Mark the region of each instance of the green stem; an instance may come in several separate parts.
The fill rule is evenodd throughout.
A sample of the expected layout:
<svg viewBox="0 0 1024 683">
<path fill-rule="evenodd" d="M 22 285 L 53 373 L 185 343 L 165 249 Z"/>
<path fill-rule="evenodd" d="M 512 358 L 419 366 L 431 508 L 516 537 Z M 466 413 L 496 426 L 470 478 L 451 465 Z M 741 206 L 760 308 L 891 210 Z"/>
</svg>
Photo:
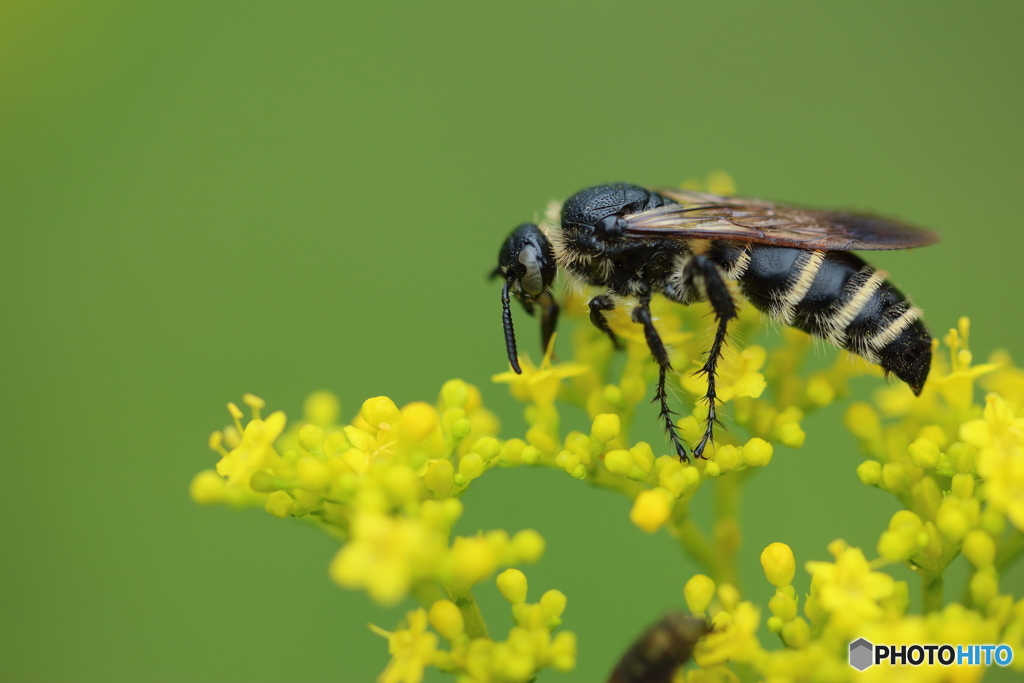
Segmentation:
<svg viewBox="0 0 1024 683">
<path fill-rule="evenodd" d="M 936 612 L 942 609 L 943 605 L 943 592 L 944 580 L 941 572 L 936 573 L 922 573 L 923 586 L 922 609 L 925 614 Z"/>
<path fill-rule="evenodd" d="M 739 576 L 736 564 L 736 556 L 740 543 L 739 515 L 742 486 L 751 470 L 747 469 L 717 478 L 714 508 L 715 513 L 714 550 L 718 574 L 715 578 L 718 583 L 729 583 L 740 589 Z"/>
<path fill-rule="evenodd" d="M 719 572 L 717 565 L 717 557 L 711 545 L 704 535 L 693 522 L 688 514 L 674 524 L 674 534 L 682 549 L 706 571 L 717 580 Z"/>
<path fill-rule="evenodd" d="M 1001 572 L 1016 560 L 1024 551 L 1024 533 L 1020 530 L 1014 530 L 999 546 L 995 559 L 995 568 Z"/>
<path fill-rule="evenodd" d="M 456 587 L 444 585 L 445 590 L 449 597 L 459 609 L 463 617 L 465 632 L 470 639 L 488 637 L 488 630 L 478 604 L 469 587 Z"/>
</svg>

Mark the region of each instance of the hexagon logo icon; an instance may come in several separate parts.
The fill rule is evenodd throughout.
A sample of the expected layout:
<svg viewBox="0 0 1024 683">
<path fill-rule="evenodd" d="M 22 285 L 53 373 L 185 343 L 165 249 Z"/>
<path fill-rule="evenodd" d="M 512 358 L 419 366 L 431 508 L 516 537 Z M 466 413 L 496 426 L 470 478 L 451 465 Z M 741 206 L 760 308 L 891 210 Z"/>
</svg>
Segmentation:
<svg viewBox="0 0 1024 683">
<path fill-rule="evenodd" d="M 859 638 L 849 644 L 849 664 L 859 671 L 863 671 L 873 665 L 873 644 L 863 638 Z"/>
</svg>

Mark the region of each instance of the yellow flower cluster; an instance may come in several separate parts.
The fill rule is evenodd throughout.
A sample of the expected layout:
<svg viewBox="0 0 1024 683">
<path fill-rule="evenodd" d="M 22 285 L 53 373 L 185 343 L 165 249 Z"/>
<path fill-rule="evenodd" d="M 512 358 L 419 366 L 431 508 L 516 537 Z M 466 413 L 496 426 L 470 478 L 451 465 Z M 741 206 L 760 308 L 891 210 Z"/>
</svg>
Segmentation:
<svg viewBox="0 0 1024 683">
<path fill-rule="evenodd" d="M 973 606 L 985 610 L 1006 598 L 999 595 L 999 572 L 1024 546 L 1024 375 L 1005 353 L 995 354 L 989 363 L 974 365 L 969 346 L 969 322 L 965 317 L 944 339 L 949 354 L 936 354 L 932 375 L 919 399 L 899 385 L 877 391 L 874 406 L 856 402 L 846 412 L 845 422 L 869 457 L 857 469 L 863 483 L 876 486 L 896 496 L 908 508 L 894 515 L 876 550 L 887 561 L 905 561 L 923 576 L 927 587 L 962 552 L 975 568 L 968 590 Z M 937 609 L 941 600 L 941 581 L 937 582 L 935 596 L 926 592 L 926 608 Z M 976 384 L 990 390 L 982 402 L 977 399 Z"/>
<path fill-rule="evenodd" d="M 243 411 L 233 404 L 227 406 L 234 423 L 210 436 L 210 447 L 221 456 L 216 468 L 199 473 L 190 485 L 193 498 L 201 504 L 262 505 L 268 513 L 278 518 L 295 517 L 316 523 L 343 543 L 329 566 L 330 578 L 343 587 L 365 590 L 379 604 L 392 606 L 411 594 L 430 609 L 430 622 L 453 646 L 447 654 L 436 648 L 437 636 L 426 630 L 427 616 L 423 609 L 409 614 L 407 628 L 388 635 L 392 660 L 380 680 L 418 682 L 427 663 L 461 674 L 467 682 L 527 681 L 542 667 L 570 670 L 575 663 L 575 638 L 571 632 L 550 633 L 559 624 L 566 597 L 551 590 L 535 605 L 525 604 L 525 577 L 520 573 L 523 597 L 512 605 L 517 624 L 506 642 L 492 642 L 470 589 L 505 566 L 537 562 L 545 550 L 543 537 L 529 529 L 512 534 L 500 529 L 472 536 L 451 538 L 451 529 L 464 510 L 459 498 L 475 478 L 498 465 L 524 462 L 522 441 L 498 442 L 496 418 L 482 406 L 478 389 L 457 379 L 444 384 L 436 405 L 416 401 L 400 409 L 387 397 L 369 398 L 349 425 L 338 425 L 339 405 L 332 394 L 320 392 L 306 400 L 304 420 L 288 429 L 284 412 L 275 412 L 262 419 L 263 400 L 249 394 L 244 397 L 253 417 L 243 425 Z M 498 582 L 509 583 L 507 570 Z"/>
<path fill-rule="evenodd" d="M 405 628 L 390 633 L 373 625 L 374 632 L 388 639 L 391 661 L 380 677 L 381 683 L 417 683 L 422 679 L 424 670 L 428 665 L 459 676 L 461 680 L 488 683 L 492 681 L 528 682 L 541 668 L 550 667 L 560 671 L 570 671 L 576 664 L 576 638 L 572 632 L 562 631 L 553 636 L 551 631 L 561 624 L 561 616 L 566 606 L 566 597 L 558 590 L 548 590 L 537 603 L 526 603 L 527 583 L 525 575 L 517 569 L 508 569 L 497 577 L 498 588 L 511 604 L 515 624 L 505 641 L 495 641 L 485 637 L 471 637 L 466 628 L 463 614 L 455 603 L 446 599 L 436 601 L 427 609 L 421 608 L 407 613 Z M 438 648 L 439 639 L 436 634 L 443 636 L 450 645 L 449 651 Z M 436 633 L 427 630 L 428 622 Z"/>
<path fill-rule="evenodd" d="M 1004 600 L 997 611 L 979 612 L 953 602 L 943 609 L 922 616 L 905 614 L 909 603 L 907 584 L 874 569 L 878 562 L 867 562 L 862 551 L 838 540 L 829 545 L 834 562 L 812 561 L 804 565 L 812 580 L 800 617 L 800 601 L 792 584 L 796 567 L 795 557 L 787 545 L 775 542 L 762 551 L 761 562 L 766 577 L 776 590 L 768 605 L 767 628 L 781 640 L 782 649 L 766 649 L 757 636 L 762 610 L 742 597 L 733 584 L 717 584 L 704 574 L 692 577 L 683 590 L 690 611 L 710 618 L 712 629 L 698 644 L 693 655 L 700 668 L 686 672 L 686 682 L 736 681 L 733 666 L 752 669 L 767 683 L 775 682 L 876 680 L 923 681 L 978 681 L 985 668 L 970 665 L 903 667 L 876 667 L 861 674 L 848 665 L 848 643 L 861 637 L 875 643 L 1006 643 L 1019 650 L 1024 626 L 1024 600 Z M 1016 670 L 1024 670 L 1024 664 L 1015 659 L 1012 665 Z"/>
</svg>

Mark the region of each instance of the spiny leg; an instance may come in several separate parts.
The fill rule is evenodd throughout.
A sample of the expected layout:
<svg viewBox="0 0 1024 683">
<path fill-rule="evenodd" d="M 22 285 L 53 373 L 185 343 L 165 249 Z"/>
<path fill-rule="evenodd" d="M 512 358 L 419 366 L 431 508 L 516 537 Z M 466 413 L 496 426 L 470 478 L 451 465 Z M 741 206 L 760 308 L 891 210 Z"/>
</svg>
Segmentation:
<svg viewBox="0 0 1024 683">
<path fill-rule="evenodd" d="M 727 336 L 728 322 L 737 316 L 736 308 L 731 295 L 715 264 L 704 256 L 697 255 L 690 259 L 684 276 L 689 286 L 696 287 L 699 281 L 703 286 L 704 292 L 714 311 L 718 325 L 713 343 L 703 366 L 696 372 L 706 374 L 708 386 L 704 399 L 709 407 L 703 436 L 693 449 L 694 455 L 699 458 L 704 458 L 703 453 L 708 443 L 714 441 L 713 428 L 717 420 L 717 396 L 716 389 L 717 367 Z"/>
<path fill-rule="evenodd" d="M 542 344 L 542 354 L 546 354 L 556 329 L 560 309 L 550 292 L 546 292 L 537 300 L 541 307 L 541 326 Z"/>
<path fill-rule="evenodd" d="M 666 386 L 666 380 L 667 372 L 672 369 L 667 351 L 653 323 L 649 307 L 651 295 L 649 291 L 640 294 L 638 306 L 633 309 L 632 318 L 634 322 L 643 325 L 646 340 L 649 348 L 659 367 L 659 378 L 653 402 L 658 401 L 660 408 L 660 417 L 681 461 L 688 462 L 686 450 L 679 439 L 673 419 L 674 412 L 668 406 Z"/>
<path fill-rule="evenodd" d="M 615 349 L 620 350 L 622 346 L 618 338 L 611 329 L 607 320 L 603 313 L 605 311 L 610 311 L 615 308 L 615 304 L 611 297 L 607 295 L 600 295 L 591 299 L 589 303 L 590 313 L 590 319 L 592 324 L 608 336 L 611 340 Z"/>
</svg>

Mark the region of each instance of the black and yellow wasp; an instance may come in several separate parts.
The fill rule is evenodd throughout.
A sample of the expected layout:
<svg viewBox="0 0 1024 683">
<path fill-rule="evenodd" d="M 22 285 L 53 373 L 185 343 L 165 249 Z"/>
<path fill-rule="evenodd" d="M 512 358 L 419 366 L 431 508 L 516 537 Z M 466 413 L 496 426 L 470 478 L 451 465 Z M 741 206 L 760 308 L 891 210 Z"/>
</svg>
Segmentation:
<svg viewBox="0 0 1024 683">
<path fill-rule="evenodd" d="M 655 292 L 681 304 L 709 301 L 717 320 L 716 334 L 700 372 L 707 374 L 707 416 L 704 433 L 692 452 L 699 459 L 712 438 L 716 414 L 716 370 L 726 340 L 728 324 L 738 313 L 727 281 L 735 281 L 742 295 L 771 318 L 809 333 L 863 357 L 907 383 L 919 395 L 931 367 L 931 338 L 916 309 L 886 277 L 850 251 L 907 249 L 938 242 L 937 234 L 890 219 L 850 212 L 810 210 L 752 198 L 726 197 L 685 190 L 654 190 L 623 183 L 583 189 L 563 204 L 557 220 L 518 226 L 503 243 L 495 276 L 503 277 L 503 324 L 509 363 L 520 373 L 508 295 L 516 296 L 530 314 L 540 307 L 542 342 L 546 348 L 555 329 L 559 310 L 552 287 L 558 269 L 575 281 L 604 290 L 589 301 L 590 321 L 620 346 L 604 314 L 627 301 L 634 301 L 631 319 L 643 327 L 646 341 L 660 370 L 655 396 L 666 430 L 681 460 L 689 459 L 676 430 L 666 396 L 666 374 L 671 368 L 669 355 L 653 323 L 649 305 Z"/>
</svg>

